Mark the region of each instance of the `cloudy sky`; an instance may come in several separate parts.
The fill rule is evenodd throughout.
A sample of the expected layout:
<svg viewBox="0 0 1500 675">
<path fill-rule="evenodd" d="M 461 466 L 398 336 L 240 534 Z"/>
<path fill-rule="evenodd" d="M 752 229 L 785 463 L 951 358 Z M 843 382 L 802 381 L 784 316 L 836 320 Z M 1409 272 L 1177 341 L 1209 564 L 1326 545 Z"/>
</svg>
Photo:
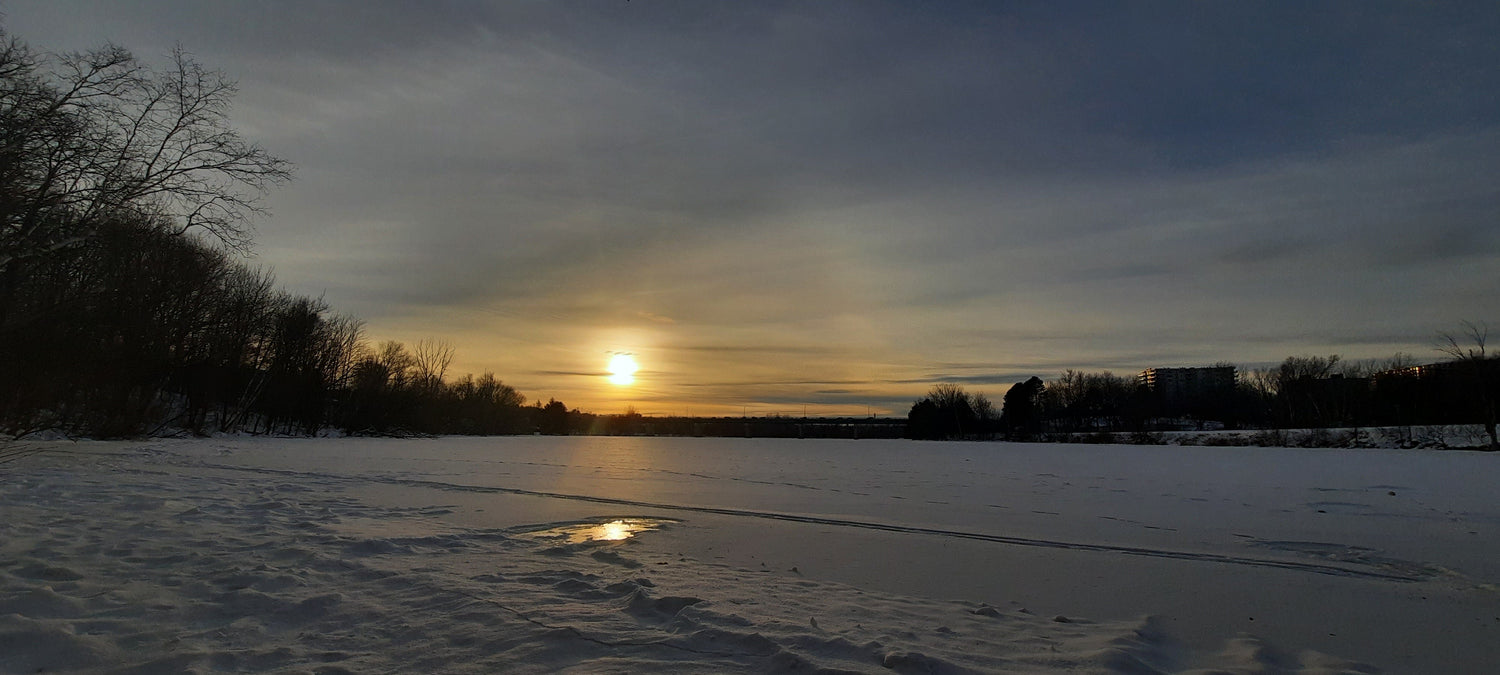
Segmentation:
<svg viewBox="0 0 1500 675">
<path fill-rule="evenodd" d="M 1012 382 L 1073 367 L 1129 373 L 1150 366 L 1274 363 L 1294 353 L 1435 360 L 1434 337 L 1468 319 L 1500 327 L 1500 12 L 1495 3 L 747 2 L 31 2 L 0 2 L 5 30 L 45 50 L 76 50 L 112 41 L 158 63 L 175 43 L 239 81 L 235 127 L 298 167 L 296 181 L 267 198 L 273 215 L 257 223 L 255 263 L 273 267 L 281 283 L 365 320 L 372 339 L 447 338 L 457 349 L 457 372 L 491 371 L 529 396 L 608 413 L 631 405 L 648 414 L 900 414 L 934 382 L 955 382 L 998 399 Z M 642 368 L 634 386 L 610 385 L 603 369 L 616 352 L 634 353 Z"/>
</svg>

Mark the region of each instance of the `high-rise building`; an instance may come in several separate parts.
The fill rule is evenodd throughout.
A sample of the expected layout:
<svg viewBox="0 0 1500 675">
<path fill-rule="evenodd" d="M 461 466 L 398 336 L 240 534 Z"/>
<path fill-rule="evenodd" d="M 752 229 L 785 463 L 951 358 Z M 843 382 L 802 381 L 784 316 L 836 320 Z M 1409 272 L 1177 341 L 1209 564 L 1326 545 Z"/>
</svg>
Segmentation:
<svg viewBox="0 0 1500 675">
<path fill-rule="evenodd" d="M 1233 390 L 1236 382 L 1236 370 L 1234 366 L 1214 366 L 1210 367 L 1187 367 L 1149 368 L 1142 371 L 1138 377 L 1138 384 L 1157 395 L 1166 403 L 1173 404 L 1189 401 L 1196 398 L 1224 393 Z"/>
</svg>

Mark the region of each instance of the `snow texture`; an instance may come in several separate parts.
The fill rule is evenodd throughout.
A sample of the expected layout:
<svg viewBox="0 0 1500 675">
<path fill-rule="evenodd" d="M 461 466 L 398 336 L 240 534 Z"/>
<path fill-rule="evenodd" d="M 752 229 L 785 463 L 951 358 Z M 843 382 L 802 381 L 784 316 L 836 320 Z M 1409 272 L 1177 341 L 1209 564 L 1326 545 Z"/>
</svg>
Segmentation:
<svg viewBox="0 0 1500 675">
<path fill-rule="evenodd" d="M 1482 453 L 841 441 L 609 438 L 420 439 L 223 439 L 134 443 L 29 443 L 0 449 L 0 673 L 404 672 L 1306 672 L 1477 672 L 1500 660 L 1500 507 L 1492 497 L 1500 458 Z"/>
</svg>

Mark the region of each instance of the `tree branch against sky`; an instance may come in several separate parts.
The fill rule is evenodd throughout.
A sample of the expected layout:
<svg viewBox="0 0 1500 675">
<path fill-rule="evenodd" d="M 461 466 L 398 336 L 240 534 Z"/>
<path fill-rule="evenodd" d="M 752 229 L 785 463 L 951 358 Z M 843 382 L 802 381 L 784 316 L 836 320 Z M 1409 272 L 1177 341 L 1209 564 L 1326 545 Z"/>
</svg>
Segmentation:
<svg viewBox="0 0 1500 675">
<path fill-rule="evenodd" d="M 1500 451 L 1500 432 L 1496 431 L 1500 423 L 1500 359 L 1487 352 L 1488 325 L 1465 320 L 1461 322 L 1462 333 L 1447 332 L 1442 334 L 1438 350 L 1448 356 L 1460 366 L 1459 376 L 1464 379 L 1471 394 L 1467 402 L 1483 424 L 1490 441 L 1489 447 L 1493 451 Z"/>
</svg>

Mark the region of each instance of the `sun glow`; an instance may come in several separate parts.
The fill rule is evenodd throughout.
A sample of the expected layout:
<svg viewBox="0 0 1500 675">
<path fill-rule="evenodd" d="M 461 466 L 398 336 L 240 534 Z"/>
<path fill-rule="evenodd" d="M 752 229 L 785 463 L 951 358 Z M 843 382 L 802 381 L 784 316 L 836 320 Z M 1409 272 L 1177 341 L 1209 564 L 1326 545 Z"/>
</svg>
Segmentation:
<svg viewBox="0 0 1500 675">
<path fill-rule="evenodd" d="M 635 382 L 635 373 L 640 369 L 632 354 L 614 354 L 609 363 L 608 370 L 611 374 L 609 380 L 612 384 L 624 386 Z"/>
<path fill-rule="evenodd" d="M 633 535 L 633 528 L 622 520 L 617 520 L 609 523 L 605 523 L 600 526 L 599 531 L 593 539 L 605 541 L 616 541 L 628 538 Z"/>
</svg>

